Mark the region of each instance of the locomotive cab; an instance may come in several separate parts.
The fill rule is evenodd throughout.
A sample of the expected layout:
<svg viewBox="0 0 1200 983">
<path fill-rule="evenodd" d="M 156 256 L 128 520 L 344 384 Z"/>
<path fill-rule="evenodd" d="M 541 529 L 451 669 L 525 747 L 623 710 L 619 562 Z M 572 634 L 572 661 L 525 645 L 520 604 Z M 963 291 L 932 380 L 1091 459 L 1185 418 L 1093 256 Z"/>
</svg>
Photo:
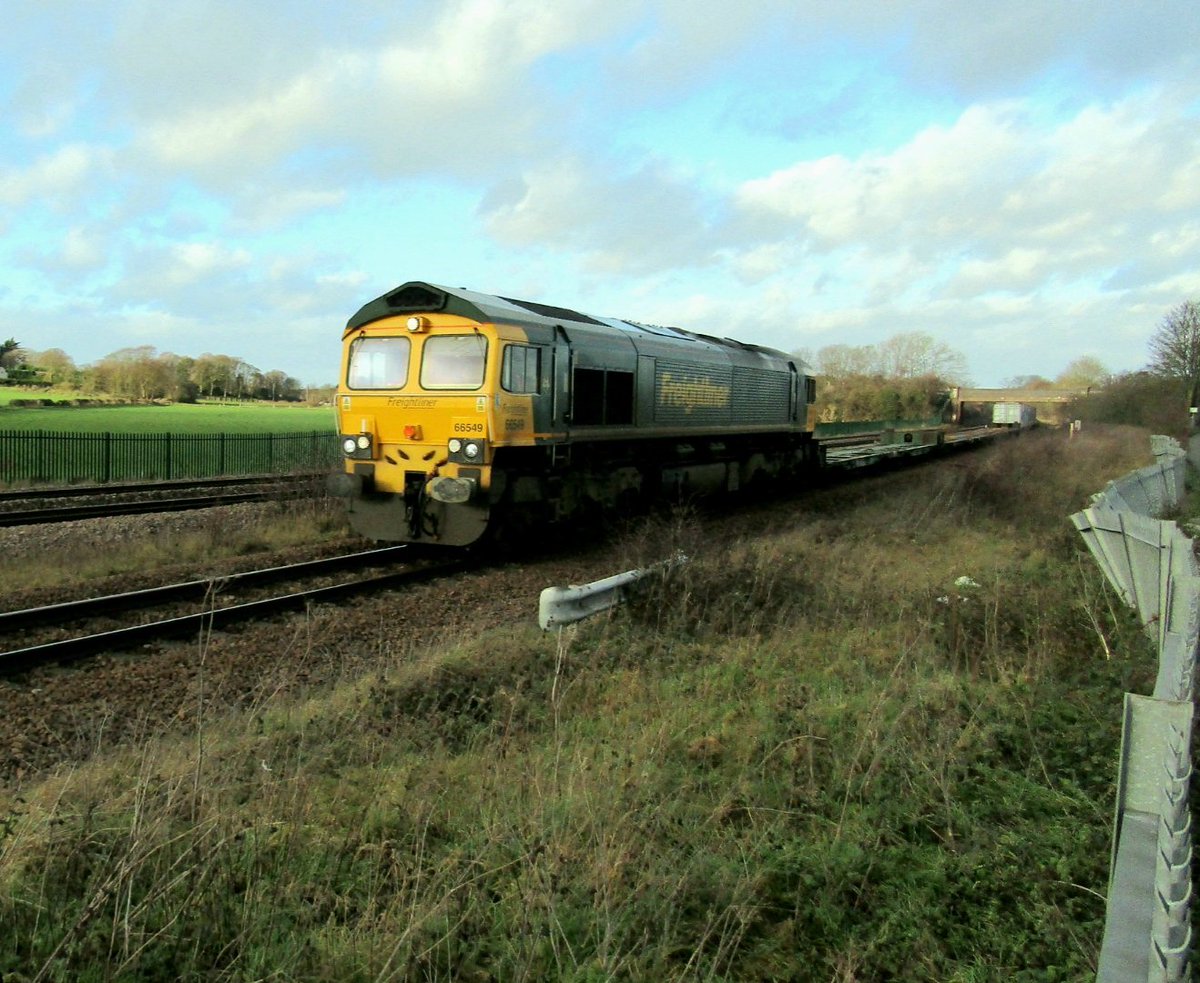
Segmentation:
<svg viewBox="0 0 1200 983">
<path fill-rule="evenodd" d="M 487 529 L 492 449 L 491 402 L 500 339 L 494 326 L 443 314 L 386 317 L 347 331 L 337 406 L 344 471 L 331 480 L 330 490 L 347 498 L 353 527 L 363 535 L 376 540 L 423 540 L 461 546 L 475 541 Z"/>
</svg>

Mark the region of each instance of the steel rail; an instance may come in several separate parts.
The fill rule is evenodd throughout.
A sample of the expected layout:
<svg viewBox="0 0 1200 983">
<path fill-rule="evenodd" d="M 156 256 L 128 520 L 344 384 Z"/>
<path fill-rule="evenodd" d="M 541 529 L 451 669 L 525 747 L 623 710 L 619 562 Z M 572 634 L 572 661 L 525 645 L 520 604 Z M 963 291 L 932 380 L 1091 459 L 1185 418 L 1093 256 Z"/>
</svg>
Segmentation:
<svg viewBox="0 0 1200 983">
<path fill-rule="evenodd" d="M 182 616 L 85 636 L 70 638 L 0 653 L 0 673 L 14 673 L 52 662 L 67 663 L 95 653 L 121 651 L 150 641 L 175 638 L 273 614 L 314 603 L 329 602 L 368 590 L 391 586 L 420 584 L 477 563 L 472 558 L 461 558 L 436 566 L 383 574 L 377 576 L 199 612 Z"/>
<path fill-rule="evenodd" d="M 0 511 L 0 527 L 44 524 L 94 518 L 104 518 L 122 515 L 137 515 L 157 512 L 184 511 L 234 504 L 272 500 L 286 494 L 294 497 L 295 493 L 275 488 L 261 491 L 153 500 L 112 502 L 28 510 Z"/>
<path fill-rule="evenodd" d="M 300 576 L 309 576 L 329 571 L 394 562 L 408 553 L 408 546 L 400 545 L 291 564 L 160 586 L 134 591 L 57 603 L 39 607 L 0 612 L 0 635 L 32 626 L 61 623 L 112 612 L 133 610 L 168 603 L 205 597 L 215 584 L 243 587 L 269 583 Z"/>
<path fill-rule="evenodd" d="M 12 501 L 82 497 L 93 495 L 137 494 L 164 491 L 170 491 L 209 487 L 234 487 L 253 484 L 290 484 L 322 478 L 324 471 L 289 475 L 267 474 L 169 480 L 135 483 L 106 483 L 82 485 L 6 489 L 0 492 L 0 503 Z"/>
</svg>

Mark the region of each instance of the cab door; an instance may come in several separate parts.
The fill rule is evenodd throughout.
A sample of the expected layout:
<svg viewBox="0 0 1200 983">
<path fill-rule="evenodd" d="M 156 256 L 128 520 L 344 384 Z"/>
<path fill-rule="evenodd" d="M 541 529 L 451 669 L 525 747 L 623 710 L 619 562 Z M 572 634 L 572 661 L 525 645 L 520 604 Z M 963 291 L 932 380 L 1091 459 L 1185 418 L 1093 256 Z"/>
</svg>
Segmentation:
<svg viewBox="0 0 1200 983">
<path fill-rule="evenodd" d="M 560 326 L 556 326 L 550 361 L 552 433 L 561 434 L 565 439 L 569 434 L 569 416 L 571 404 L 571 374 L 572 360 L 570 340 L 565 330 Z"/>
</svg>

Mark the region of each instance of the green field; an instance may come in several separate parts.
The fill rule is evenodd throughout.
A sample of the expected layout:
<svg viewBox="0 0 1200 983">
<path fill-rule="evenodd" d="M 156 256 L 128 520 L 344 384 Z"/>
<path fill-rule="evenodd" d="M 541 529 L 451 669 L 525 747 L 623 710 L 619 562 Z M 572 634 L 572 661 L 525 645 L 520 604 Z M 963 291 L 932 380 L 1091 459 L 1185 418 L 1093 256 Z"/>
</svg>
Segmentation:
<svg viewBox="0 0 1200 983">
<path fill-rule="evenodd" d="M 275 405 L 255 403 L 233 404 L 184 404 L 124 406 L 48 407 L 42 408 L 13 407 L 0 403 L 0 431 L 27 431 L 38 430 L 81 433 L 293 433 L 335 429 L 334 408 L 300 405 Z M 0 398 L 6 399 L 12 395 L 6 392 Z"/>
</svg>

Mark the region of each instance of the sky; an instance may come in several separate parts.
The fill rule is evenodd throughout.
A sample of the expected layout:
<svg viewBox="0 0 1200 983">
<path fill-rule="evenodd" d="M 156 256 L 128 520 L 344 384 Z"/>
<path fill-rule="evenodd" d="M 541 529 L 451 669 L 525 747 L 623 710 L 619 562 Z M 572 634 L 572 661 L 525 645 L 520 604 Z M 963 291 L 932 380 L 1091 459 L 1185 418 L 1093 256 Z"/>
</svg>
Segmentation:
<svg viewBox="0 0 1200 983">
<path fill-rule="evenodd" d="M 1027 374 L 1053 378 L 1083 355 L 1118 373 L 1147 365 L 1149 339 L 1171 307 L 1200 295 L 1200 5 L 1194 0 L 838 0 L 440 0 L 257 0 L 8 0 L 0 40 L 0 333 L 35 351 L 61 347 L 81 365 L 132 345 L 185 355 L 225 353 L 314 385 L 336 380 L 341 329 L 357 307 L 401 283 L 417 279 L 814 354 L 827 345 L 874 345 L 902 332 L 925 332 L 965 356 L 969 384 L 993 387 Z"/>
</svg>

